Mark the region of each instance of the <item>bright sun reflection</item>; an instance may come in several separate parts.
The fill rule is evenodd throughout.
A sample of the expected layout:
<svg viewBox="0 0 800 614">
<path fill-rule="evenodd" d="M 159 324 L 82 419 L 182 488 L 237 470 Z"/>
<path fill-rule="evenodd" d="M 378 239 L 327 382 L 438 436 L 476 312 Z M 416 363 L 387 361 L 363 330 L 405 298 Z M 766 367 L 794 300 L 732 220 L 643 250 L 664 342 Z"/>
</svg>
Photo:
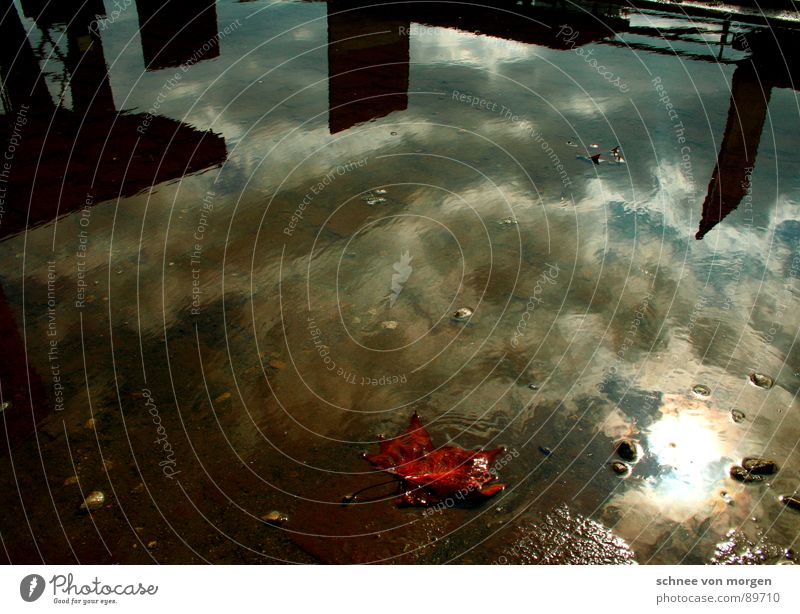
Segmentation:
<svg viewBox="0 0 800 614">
<path fill-rule="evenodd" d="M 666 415 L 649 429 L 647 436 L 649 452 L 656 456 L 660 465 L 672 468 L 671 472 L 664 477 L 661 487 L 663 493 L 674 497 L 691 498 L 706 496 L 706 483 L 709 465 L 721 460 L 722 455 L 722 445 L 711 423 L 702 415 L 680 414 L 678 415 Z"/>
</svg>

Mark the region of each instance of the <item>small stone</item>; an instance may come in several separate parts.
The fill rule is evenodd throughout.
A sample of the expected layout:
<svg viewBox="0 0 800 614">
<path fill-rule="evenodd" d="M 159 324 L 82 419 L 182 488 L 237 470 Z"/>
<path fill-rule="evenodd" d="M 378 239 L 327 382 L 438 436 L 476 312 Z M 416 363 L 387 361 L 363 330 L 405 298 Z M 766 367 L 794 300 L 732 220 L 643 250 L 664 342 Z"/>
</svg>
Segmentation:
<svg viewBox="0 0 800 614">
<path fill-rule="evenodd" d="M 779 497 L 779 501 L 788 507 L 795 510 L 800 511 L 800 497 L 793 495 L 783 495 Z"/>
<path fill-rule="evenodd" d="M 9 409 L 11 408 L 11 402 L 9 401 L 5 401 L 1 403 L 0 404 L 0 413 L 4 412 Z"/>
<path fill-rule="evenodd" d="M 395 330 L 398 326 L 398 322 L 396 321 L 385 321 L 381 323 L 382 328 L 388 330 Z"/>
<path fill-rule="evenodd" d="M 214 403 L 220 403 L 227 400 L 231 398 L 231 393 L 226 391 L 214 399 Z"/>
<path fill-rule="evenodd" d="M 457 320 L 462 321 L 469 319 L 473 315 L 474 311 L 471 307 L 462 307 L 457 310 L 453 313 L 453 318 Z"/>
<path fill-rule="evenodd" d="M 732 505 L 733 503 L 733 499 L 727 491 L 722 491 L 720 494 L 724 502 L 728 505 Z"/>
<path fill-rule="evenodd" d="M 777 466 L 774 461 L 753 457 L 749 457 L 742 460 L 742 467 L 749 472 L 753 474 L 764 475 L 774 474 L 777 470 Z"/>
<path fill-rule="evenodd" d="M 536 384 L 532 383 L 528 385 L 528 387 L 530 390 L 534 390 L 534 391 L 539 389 L 539 386 Z"/>
<path fill-rule="evenodd" d="M 84 511 L 95 511 L 101 509 L 105 502 L 105 494 L 101 491 L 91 491 L 85 498 L 83 503 L 81 504 L 80 509 Z"/>
<path fill-rule="evenodd" d="M 546 456 L 550 456 L 552 454 L 552 450 L 549 447 L 541 446 L 540 445 L 539 449 L 542 454 Z"/>
<path fill-rule="evenodd" d="M 97 423 L 96 419 L 92 418 L 91 418 L 85 422 L 84 427 L 88 430 L 95 430 Z"/>
<path fill-rule="evenodd" d="M 744 483 L 758 482 L 763 480 L 763 476 L 752 474 L 741 466 L 734 465 L 731 468 L 729 473 L 731 478 Z"/>
<path fill-rule="evenodd" d="M 278 359 L 274 358 L 273 358 L 268 361 L 269 368 L 270 367 L 277 370 L 283 369 L 286 366 L 284 362 Z"/>
<path fill-rule="evenodd" d="M 281 524 L 288 521 L 288 517 L 280 512 L 275 510 L 274 510 L 262 516 L 261 519 L 270 524 Z"/>
<path fill-rule="evenodd" d="M 695 395 L 699 397 L 706 397 L 710 396 L 711 392 L 710 388 L 707 386 L 702 384 L 698 384 L 693 386 L 692 390 Z"/>
<path fill-rule="evenodd" d="M 629 473 L 629 467 L 626 463 L 619 461 L 614 461 L 610 463 L 611 469 L 618 475 L 625 475 Z"/>
<path fill-rule="evenodd" d="M 633 462 L 637 460 L 639 456 L 639 452 L 637 443 L 631 440 L 623 440 L 618 442 L 616 448 L 616 453 L 624 460 L 631 462 Z"/>
<path fill-rule="evenodd" d="M 756 386 L 763 389 L 770 389 L 774 384 L 774 380 L 770 376 L 755 372 L 750 374 L 749 378 L 751 383 Z"/>
<path fill-rule="evenodd" d="M 72 485 L 77 484 L 79 480 L 77 475 L 73 475 L 66 478 L 63 483 L 64 486 L 68 486 Z"/>
<path fill-rule="evenodd" d="M 731 412 L 731 418 L 735 424 L 741 423 L 745 420 L 746 416 L 743 412 L 739 410 L 733 409 Z"/>
<path fill-rule="evenodd" d="M 152 540 L 147 543 L 147 548 L 152 550 L 153 549 L 157 548 L 158 544 L 159 543 L 155 540 Z"/>
</svg>

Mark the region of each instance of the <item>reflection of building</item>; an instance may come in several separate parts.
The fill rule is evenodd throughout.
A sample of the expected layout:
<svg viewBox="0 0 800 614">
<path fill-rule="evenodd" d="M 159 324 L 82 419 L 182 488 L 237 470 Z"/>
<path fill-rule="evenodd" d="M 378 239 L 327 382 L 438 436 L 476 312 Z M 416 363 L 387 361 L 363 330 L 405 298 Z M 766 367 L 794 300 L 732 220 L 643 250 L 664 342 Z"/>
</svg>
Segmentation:
<svg viewBox="0 0 800 614">
<path fill-rule="evenodd" d="M 720 221 L 738 206 L 750 189 L 750 178 L 755 162 L 758 146 L 766 117 L 771 87 L 762 83 L 751 61 L 747 60 L 738 66 L 732 77 L 730 106 L 723 139 L 702 209 L 702 216 L 695 238 L 699 240 Z"/>
<path fill-rule="evenodd" d="M 409 21 L 382 18 L 380 8 L 362 9 L 357 11 L 335 12 L 329 4 L 328 17 L 329 131 L 333 134 L 374 118 L 385 116 L 392 112 L 406 109 L 409 80 Z"/>
<path fill-rule="evenodd" d="M 38 420 L 48 413 L 48 400 L 42 380 L 36 371 L 28 366 L 25 341 L 21 334 L 21 329 L 14 316 L 3 291 L 0 286 L 0 336 L 3 340 L 3 359 L 0 363 L 0 389 L 5 406 L 0 416 L 5 434 L 0 435 L 0 452 L 14 442 L 24 438 L 32 433 Z"/>
<path fill-rule="evenodd" d="M 751 58 L 740 63 L 733 75 L 731 87 L 731 100 L 723 139 L 702 209 L 702 217 L 695 238 L 700 240 L 717 224 L 736 208 L 750 189 L 750 176 L 755 165 L 757 151 L 767 114 L 772 87 L 790 87 L 796 89 L 800 77 L 797 73 L 797 51 L 796 32 L 774 29 L 759 32 L 734 40 L 734 44 L 740 48 L 751 52 Z"/>
<path fill-rule="evenodd" d="M 48 10 L 42 12 L 36 2 L 24 2 L 41 30 L 57 26 L 66 30 L 66 50 L 62 61 L 72 102 L 72 110 L 54 102 L 43 77 L 40 66 L 13 3 L 7 1 L 0 25 L 0 77 L 2 81 L 2 102 L 6 113 L 0 116 L 0 132 L 6 138 L 14 137 L 13 155 L 8 167 L 3 167 L 0 238 L 48 221 L 90 204 L 133 194 L 152 185 L 222 163 L 227 155 L 224 139 L 214 133 L 200 131 L 169 118 L 139 114 L 121 114 L 116 111 L 99 32 L 90 26 L 97 14 L 97 5 L 64 15 Z M 5 436 L 0 437 L 0 450 L 31 434 L 38 420 L 54 408 L 48 400 L 51 396 L 39 375 L 27 366 L 25 343 L 3 292 L 0 287 L 0 335 L 4 343 L 4 356 L 0 364 L 0 383 L 3 401 L 11 404 L 1 413 Z M 41 3 L 45 6 L 61 6 L 59 2 Z M 142 130 L 146 118 L 150 123 Z"/>
<path fill-rule="evenodd" d="M 5 44 L 0 52 L 0 74 L 3 80 L 3 102 L 8 113 L 0 117 L 0 133 L 9 134 L 16 125 L 20 132 L 4 198 L 6 205 L 0 228 L 0 237 L 46 222 L 90 203 L 131 195 L 152 185 L 222 163 L 227 155 L 223 137 L 210 132 L 203 132 L 171 119 L 143 114 L 119 114 L 115 109 L 100 34 L 89 26 L 97 13 L 92 9 L 71 15 L 67 29 L 67 52 L 63 59 L 72 101 L 72 110 L 54 103 L 42 76 L 39 65 L 15 8 L 10 2 L 0 29 Z M 16 124 L 24 109 L 24 125 Z M 145 120 L 150 120 L 145 130 L 141 129 Z M 40 28 L 47 22 L 37 20 Z"/>
<path fill-rule="evenodd" d="M 512 2 L 493 10 L 483 5 L 464 3 L 442 5 L 431 2 L 392 3 L 384 4 L 368 0 L 328 0 L 329 128 L 332 134 L 373 119 L 406 109 L 409 78 L 409 33 L 412 23 L 433 27 L 452 28 L 472 33 L 492 36 L 523 43 L 542 45 L 558 49 L 569 49 L 611 36 L 629 22 L 617 16 L 618 9 L 611 9 L 605 14 L 570 11 L 563 6 L 521 5 Z M 567 15 L 570 28 L 560 28 Z"/>
<path fill-rule="evenodd" d="M 136 0 L 144 62 L 147 70 L 154 70 L 169 67 L 174 67 L 219 56 L 219 47 L 216 8 L 216 0 Z"/>
</svg>

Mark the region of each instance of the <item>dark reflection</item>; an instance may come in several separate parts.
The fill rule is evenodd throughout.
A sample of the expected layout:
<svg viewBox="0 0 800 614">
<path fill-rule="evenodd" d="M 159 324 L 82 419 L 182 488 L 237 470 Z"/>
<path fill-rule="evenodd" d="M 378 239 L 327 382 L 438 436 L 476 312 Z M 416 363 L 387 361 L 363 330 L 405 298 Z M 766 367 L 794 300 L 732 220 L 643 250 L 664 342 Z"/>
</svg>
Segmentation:
<svg viewBox="0 0 800 614">
<path fill-rule="evenodd" d="M 703 203 L 701 220 L 695 238 L 700 240 L 715 226 L 738 207 L 751 188 L 751 175 L 755 166 L 758 146 L 767 116 L 772 87 L 798 88 L 795 33 L 779 30 L 768 30 L 734 38 L 733 45 L 738 49 L 750 52 L 750 57 L 739 64 L 732 77 L 730 106 L 723 138 L 709 185 L 707 195 Z"/>
<path fill-rule="evenodd" d="M 181 122 L 155 115 L 118 113 L 115 107 L 99 32 L 92 25 L 97 13 L 94 7 L 81 10 L 70 18 L 67 27 L 68 50 L 64 62 L 73 109 L 54 104 L 15 7 L 9 2 L 0 30 L 5 41 L 0 54 L 0 70 L 3 80 L 3 100 L 8 113 L 0 118 L 0 131 L 15 139 L 14 162 L 7 178 L 6 207 L 0 238 L 96 202 L 131 195 L 155 184 L 222 163 L 227 155 L 224 139 L 216 133 L 200 131 Z M 37 25 L 44 29 L 51 27 L 56 16 L 48 14 L 48 20 L 37 20 Z"/>
<path fill-rule="evenodd" d="M 382 17 L 386 13 L 378 7 L 366 8 L 356 11 L 345 11 L 345 3 L 328 3 L 329 129 L 332 135 L 360 123 L 406 109 L 409 78 L 409 21 Z"/>
<path fill-rule="evenodd" d="M 723 139 L 702 209 L 702 217 L 695 238 L 699 240 L 739 205 L 751 187 L 751 175 L 754 167 L 758 147 L 766 118 L 771 88 L 762 83 L 752 62 L 748 60 L 741 64 L 733 74 L 730 106 Z"/>
<path fill-rule="evenodd" d="M 178 66 L 220 56 L 219 48 L 216 7 L 216 0 L 135 0 L 139 19 L 142 48 L 146 70 L 152 70 Z"/>
<path fill-rule="evenodd" d="M 0 438 L 0 452 L 6 450 L 9 444 L 24 439 L 32 434 L 38 421 L 46 415 L 49 404 L 42 381 L 37 372 L 28 366 L 25 344 L 20 328 L 14 316 L 1 286 L 0 287 L 0 336 L 3 340 L 3 359 L 0 363 L 0 390 L 2 394 L 3 407 L 0 416 L 5 435 Z"/>
<path fill-rule="evenodd" d="M 65 67 L 70 76 L 70 92 L 72 96 L 73 111 L 81 116 L 106 114 L 116 112 L 99 31 L 93 25 L 98 13 L 90 1 L 81 7 L 78 11 L 67 23 L 68 50 Z"/>
</svg>

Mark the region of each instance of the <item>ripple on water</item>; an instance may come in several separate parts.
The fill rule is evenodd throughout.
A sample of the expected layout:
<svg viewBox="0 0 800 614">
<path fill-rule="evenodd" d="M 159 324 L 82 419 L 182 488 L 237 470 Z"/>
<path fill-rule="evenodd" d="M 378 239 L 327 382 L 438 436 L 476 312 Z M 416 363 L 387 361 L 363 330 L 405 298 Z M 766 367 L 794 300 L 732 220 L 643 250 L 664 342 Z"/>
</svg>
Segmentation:
<svg viewBox="0 0 800 614">
<path fill-rule="evenodd" d="M 711 560 L 712 564 L 725 565 L 744 565 L 792 563 L 796 562 L 794 552 L 787 548 L 776 545 L 762 536 L 758 536 L 755 542 L 741 531 L 734 529 L 727 533 L 726 540 L 717 544 L 715 552 Z"/>
<path fill-rule="evenodd" d="M 553 510 L 540 522 L 524 520 L 508 531 L 503 531 L 500 536 L 506 544 L 502 554 L 497 557 L 497 562 L 501 564 L 636 564 L 635 557 L 629 545 L 605 526 L 584 516 L 571 512 L 567 505 L 561 504 Z"/>
</svg>

